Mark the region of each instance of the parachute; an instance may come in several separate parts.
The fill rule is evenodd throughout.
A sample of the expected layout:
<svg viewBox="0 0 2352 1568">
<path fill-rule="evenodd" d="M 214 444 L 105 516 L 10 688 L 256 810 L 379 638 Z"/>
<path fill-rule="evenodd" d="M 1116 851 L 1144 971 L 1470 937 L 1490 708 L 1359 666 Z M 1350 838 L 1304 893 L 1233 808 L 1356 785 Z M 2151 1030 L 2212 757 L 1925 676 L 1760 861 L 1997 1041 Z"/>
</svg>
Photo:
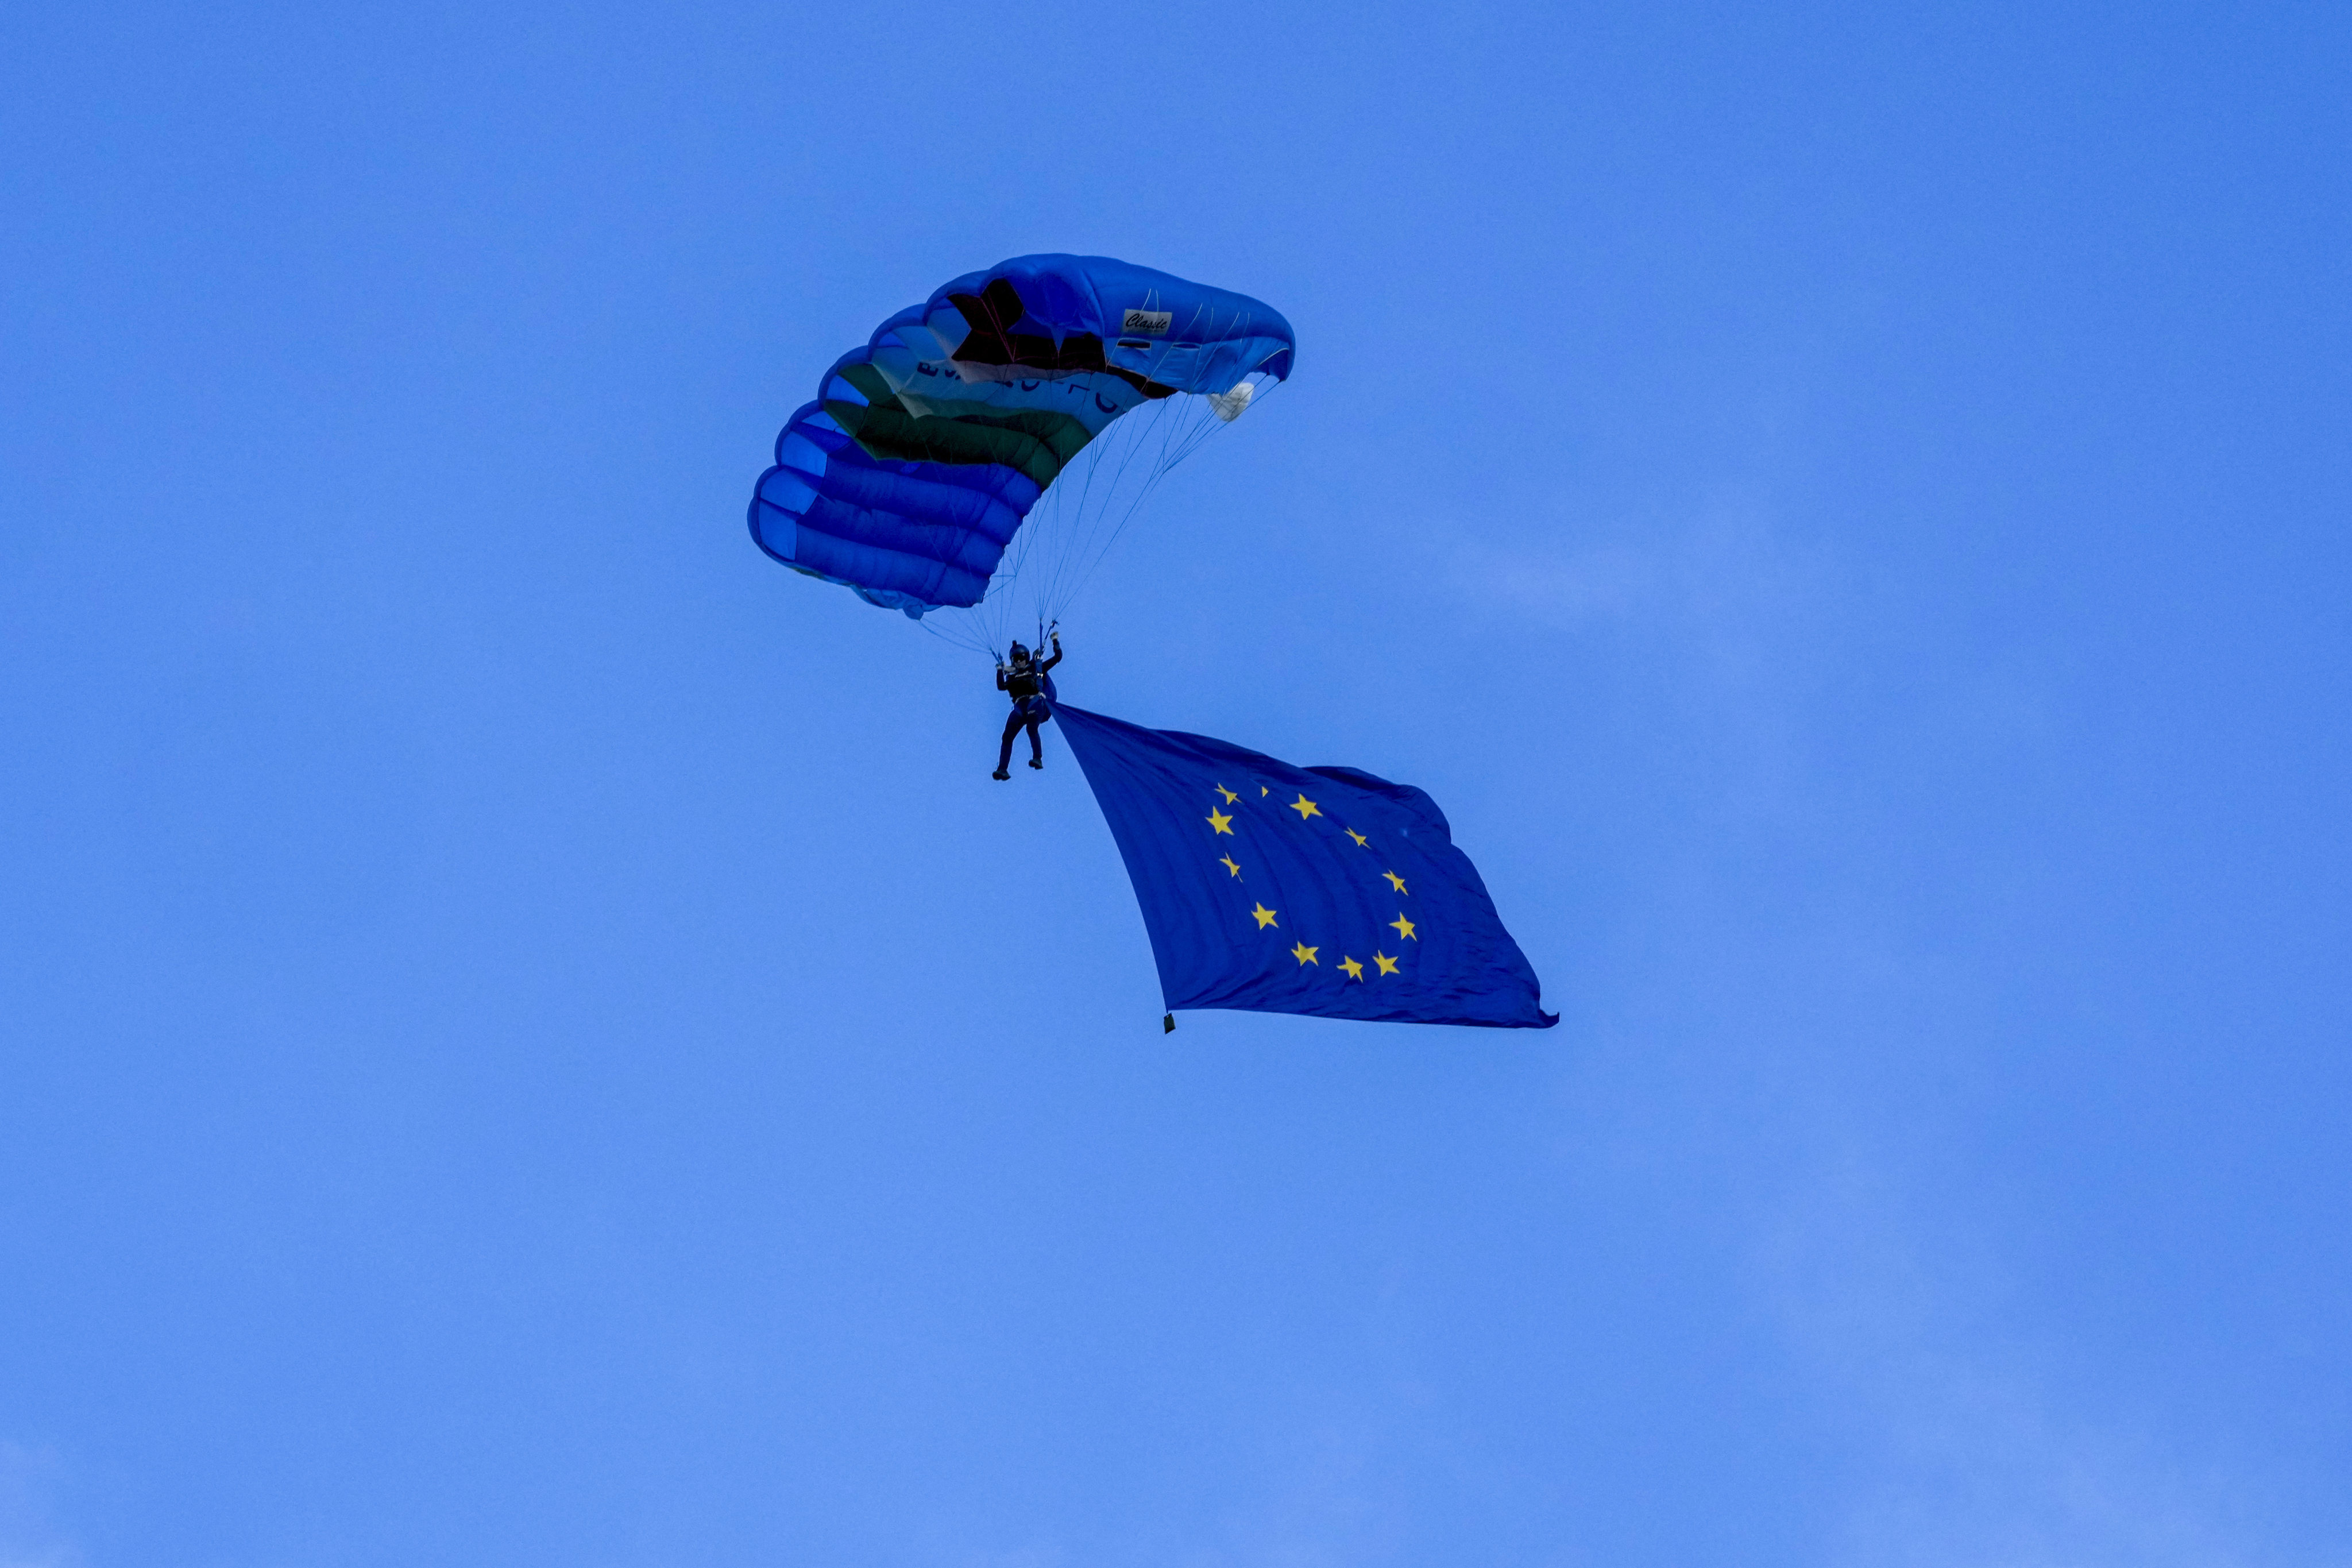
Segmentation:
<svg viewBox="0 0 2352 1568">
<path fill-rule="evenodd" d="M 1057 619 L 1163 474 L 1289 376 L 1296 345 L 1288 321 L 1263 301 L 1108 258 L 1036 254 L 962 276 L 883 322 L 866 345 L 842 356 L 778 435 L 774 464 L 759 479 L 747 515 L 751 534 L 764 552 L 802 574 L 846 586 L 871 604 L 901 612 L 957 642 L 993 650 L 1012 626 Z"/>
</svg>

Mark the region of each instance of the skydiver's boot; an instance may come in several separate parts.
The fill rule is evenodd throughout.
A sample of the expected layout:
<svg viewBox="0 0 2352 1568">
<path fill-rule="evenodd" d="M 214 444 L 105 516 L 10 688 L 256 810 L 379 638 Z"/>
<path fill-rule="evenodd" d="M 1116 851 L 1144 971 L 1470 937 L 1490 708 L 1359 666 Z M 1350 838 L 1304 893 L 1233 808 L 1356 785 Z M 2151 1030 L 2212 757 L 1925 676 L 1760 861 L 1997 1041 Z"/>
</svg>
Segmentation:
<svg viewBox="0 0 2352 1568">
<path fill-rule="evenodd" d="M 1029 762 L 1028 765 L 1034 769 L 1042 769 L 1044 764 L 1041 757 L 1033 757 Z"/>
<path fill-rule="evenodd" d="M 1001 767 L 991 773 L 992 778 L 999 781 L 1008 781 L 1010 776 L 1009 772 Z"/>
</svg>

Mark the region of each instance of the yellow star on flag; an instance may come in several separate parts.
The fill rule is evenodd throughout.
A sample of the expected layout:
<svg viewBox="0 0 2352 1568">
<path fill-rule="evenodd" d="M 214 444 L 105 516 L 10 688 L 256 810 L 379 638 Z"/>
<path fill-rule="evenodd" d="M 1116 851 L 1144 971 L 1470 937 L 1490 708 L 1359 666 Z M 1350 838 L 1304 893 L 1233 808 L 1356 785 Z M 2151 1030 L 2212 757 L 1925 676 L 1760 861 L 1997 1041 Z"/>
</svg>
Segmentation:
<svg viewBox="0 0 2352 1568">
<path fill-rule="evenodd" d="M 1268 795 L 1269 791 L 1267 787 L 1261 785 L 1261 796 L 1263 797 Z"/>
<path fill-rule="evenodd" d="M 1401 913 L 1397 920 L 1387 923 L 1399 931 L 1402 938 L 1417 941 L 1414 925 L 1407 918 Z"/>
<path fill-rule="evenodd" d="M 1229 855 L 1220 858 L 1220 862 L 1225 866 L 1233 877 L 1238 879 L 1241 874 L 1241 870 L 1237 863 L 1233 860 Z"/>
<path fill-rule="evenodd" d="M 1262 930 L 1269 926 L 1276 924 L 1276 911 L 1264 907 L 1262 903 L 1255 906 L 1252 911 L 1257 922 L 1257 927 Z"/>
<path fill-rule="evenodd" d="M 1232 804 L 1238 800 L 1237 794 L 1227 789 L 1220 784 L 1214 786 L 1226 804 Z"/>
<path fill-rule="evenodd" d="M 1379 966 L 1378 973 L 1382 975 L 1391 974 L 1399 973 L 1398 961 L 1376 952 L 1373 962 Z"/>
<path fill-rule="evenodd" d="M 1215 834 L 1231 835 L 1231 816 L 1218 812 L 1213 809 L 1206 819 L 1212 826 Z"/>
<path fill-rule="evenodd" d="M 1310 963 L 1317 963 L 1319 968 L 1319 962 L 1316 956 L 1320 949 L 1299 942 L 1294 945 L 1292 952 L 1301 966 Z"/>
<path fill-rule="evenodd" d="M 1297 811 L 1302 818 L 1302 822 L 1314 816 L 1320 815 L 1319 809 L 1316 804 L 1304 795 L 1302 791 L 1296 802 L 1290 804 L 1286 808 Z"/>
<path fill-rule="evenodd" d="M 1343 829 L 1359 847 L 1365 847 L 1369 844 L 1366 837 L 1350 829 Z"/>
<path fill-rule="evenodd" d="M 1351 980 L 1360 983 L 1363 977 L 1363 964 L 1344 954 L 1339 967 L 1349 975 Z"/>
<path fill-rule="evenodd" d="M 1383 873 L 1384 877 L 1391 882 L 1395 889 L 1401 894 L 1406 894 L 1408 889 L 1404 879 L 1391 869 Z"/>
</svg>

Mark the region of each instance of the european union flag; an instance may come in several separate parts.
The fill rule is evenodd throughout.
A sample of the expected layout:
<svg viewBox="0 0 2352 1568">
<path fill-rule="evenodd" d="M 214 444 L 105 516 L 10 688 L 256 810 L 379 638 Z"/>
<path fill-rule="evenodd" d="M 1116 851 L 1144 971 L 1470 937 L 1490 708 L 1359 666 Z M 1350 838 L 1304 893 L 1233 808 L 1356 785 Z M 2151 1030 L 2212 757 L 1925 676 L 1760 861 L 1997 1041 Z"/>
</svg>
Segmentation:
<svg viewBox="0 0 2352 1568">
<path fill-rule="evenodd" d="M 1207 736 L 1149 730 L 1067 706 L 1056 706 L 1055 718 L 1091 785 L 1126 863 L 1150 933 L 1171 1018 L 1175 1009 L 1234 1008 L 1386 1021 L 1547 1028 L 1559 1021 L 1539 1008 L 1539 984 L 1434 802 L 1422 791 L 1341 766 L 1302 769 Z"/>
</svg>

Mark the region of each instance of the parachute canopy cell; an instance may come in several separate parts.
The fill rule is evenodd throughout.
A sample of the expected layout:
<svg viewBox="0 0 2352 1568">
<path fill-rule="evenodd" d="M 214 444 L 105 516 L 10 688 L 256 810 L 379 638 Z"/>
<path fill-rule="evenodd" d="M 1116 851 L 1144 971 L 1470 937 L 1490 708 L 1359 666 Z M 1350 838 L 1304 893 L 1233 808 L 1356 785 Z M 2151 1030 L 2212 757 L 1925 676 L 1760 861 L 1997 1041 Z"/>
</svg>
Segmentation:
<svg viewBox="0 0 2352 1568">
<path fill-rule="evenodd" d="M 1234 420 L 1266 385 L 1289 376 L 1296 340 L 1284 316 L 1257 300 L 1108 258 L 1036 254 L 952 279 L 924 302 L 895 314 L 824 374 L 817 398 L 796 411 L 778 437 L 774 464 L 759 479 L 749 510 L 750 530 L 763 552 L 800 572 L 850 587 L 869 602 L 919 617 L 933 608 L 977 605 L 1032 508 L 1078 453 L 1129 411 L 1181 395 L 1198 397 L 1217 422 Z"/>
</svg>

